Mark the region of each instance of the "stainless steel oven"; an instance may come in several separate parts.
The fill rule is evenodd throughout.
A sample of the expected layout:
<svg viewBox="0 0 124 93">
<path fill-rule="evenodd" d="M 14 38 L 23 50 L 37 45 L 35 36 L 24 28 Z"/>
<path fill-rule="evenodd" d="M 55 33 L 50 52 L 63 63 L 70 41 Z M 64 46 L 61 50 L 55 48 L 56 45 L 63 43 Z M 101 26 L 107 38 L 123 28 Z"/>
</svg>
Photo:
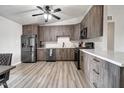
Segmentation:
<svg viewBox="0 0 124 93">
<path fill-rule="evenodd" d="M 74 52 L 75 58 L 75 62 L 74 60 L 75 65 L 78 70 L 80 69 L 80 50 L 79 49 L 81 48 L 75 48 L 75 52 L 74 50 L 75 54 Z"/>
<path fill-rule="evenodd" d="M 80 49 L 94 49 L 94 43 L 92 42 L 85 42 L 85 47 L 79 47 L 75 48 L 75 53 L 74 51 L 75 57 L 75 61 L 74 62 L 78 70 L 81 69 L 80 66 Z"/>
</svg>

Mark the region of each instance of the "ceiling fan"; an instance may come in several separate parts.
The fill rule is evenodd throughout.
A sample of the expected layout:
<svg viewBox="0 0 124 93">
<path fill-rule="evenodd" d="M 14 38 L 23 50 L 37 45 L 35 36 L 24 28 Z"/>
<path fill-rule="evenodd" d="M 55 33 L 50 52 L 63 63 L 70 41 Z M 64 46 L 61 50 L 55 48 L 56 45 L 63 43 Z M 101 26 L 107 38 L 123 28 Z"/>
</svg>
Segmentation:
<svg viewBox="0 0 124 93">
<path fill-rule="evenodd" d="M 62 10 L 60 8 L 54 9 L 53 9 L 48 5 L 41 7 L 40 6 L 36 6 L 37 8 L 43 11 L 43 13 L 35 14 L 31 15 L 34 17 L 35 16 L 44 15 L 45 21 L 45 22 L 49 22 L 47 21 L 53 17 L 58 20 L 62 19 L 61 18 L 53 14 L 53 13 L 60 12 Z"/>
</svg>

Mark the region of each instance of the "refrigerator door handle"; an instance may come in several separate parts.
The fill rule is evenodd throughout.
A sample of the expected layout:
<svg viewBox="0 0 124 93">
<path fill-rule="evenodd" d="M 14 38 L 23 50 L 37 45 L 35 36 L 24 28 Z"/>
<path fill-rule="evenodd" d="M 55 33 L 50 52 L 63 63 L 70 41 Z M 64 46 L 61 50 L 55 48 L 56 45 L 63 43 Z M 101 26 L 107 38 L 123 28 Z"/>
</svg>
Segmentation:
<svg viewBox="0 0 124 93">
<path fill-rule="evenodd" d="M 50 49 L 50 55 L 51 57 L 53 53 L 53 49 Z"/>
<path fill-rule="evenodd" d="M 32 46 L 29 46 L 31 53 L 32 51 Z"/>
</svg>

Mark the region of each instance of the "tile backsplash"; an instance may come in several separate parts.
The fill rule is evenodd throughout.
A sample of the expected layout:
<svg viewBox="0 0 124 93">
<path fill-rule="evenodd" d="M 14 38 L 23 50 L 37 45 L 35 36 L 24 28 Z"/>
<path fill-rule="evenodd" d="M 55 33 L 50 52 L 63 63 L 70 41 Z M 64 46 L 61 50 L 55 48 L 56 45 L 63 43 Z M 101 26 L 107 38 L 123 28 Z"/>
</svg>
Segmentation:
<svg viewBox="0 0 124 93">
<path fill-rule="evenodd" d="M 45 48 L 62 48 L 63 46 L 63 41 L 64 43 L 64 48 L 73 48 L 78 47 L 78 45 L 80 41 L 70 41 L 70 38 L 68 37 L 58 37 L 58 38 L 57 42 L 45 42 L 44 46 L 45 44 Z M 103 48 L 102 44 L 103 46 L 103 37 L 96 37 L 98 38 L 88 39 L 80 40 L 83 42 L 94 42 L 95 44 L 95 49 L 102 49 Z"/>
<path fill-rule="evenodd" d="M 45 43 L 45 47 L 48 48 L 63 48 L 63 45 L 64 47 L 65 48 L 74 48 L 75 47 L 75 43 L 73 43 L 71 42 L 69 37 L 58 37 L 57 42 L 51 42 Z M 64 45 L 63 44 L 64 42 Z"/>
<path fill-rule="evenodd" d="M 96 37 L 98 38 L 86 39 L 81 41 L 84 42 L 94 42 L 95 46 L 95 49 L 102 49 L 103 47 L 103 37 Z"/>
</svg>

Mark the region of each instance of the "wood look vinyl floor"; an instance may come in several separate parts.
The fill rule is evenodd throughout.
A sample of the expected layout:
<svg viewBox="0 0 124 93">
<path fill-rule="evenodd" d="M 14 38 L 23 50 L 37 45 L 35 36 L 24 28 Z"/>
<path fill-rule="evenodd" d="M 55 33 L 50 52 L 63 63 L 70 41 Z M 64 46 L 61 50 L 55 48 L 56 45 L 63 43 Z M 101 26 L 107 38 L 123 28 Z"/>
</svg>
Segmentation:
<svg viewBox="0 0 124 93">
<path fill-rule="evenodd" d="M 36 63 L 22 63 L 18 65 L 17 66 L 16 68 L 12 70 L 10 74 L 10 78 L 8 82 L 7 81 L 9 88 L 81 88 L 86 87 L 85 84 L 83 77 L 80 71 L 81 70 L 77 70 L 74 63 L 72 62 L 38 62 Z"/>
</svg>

